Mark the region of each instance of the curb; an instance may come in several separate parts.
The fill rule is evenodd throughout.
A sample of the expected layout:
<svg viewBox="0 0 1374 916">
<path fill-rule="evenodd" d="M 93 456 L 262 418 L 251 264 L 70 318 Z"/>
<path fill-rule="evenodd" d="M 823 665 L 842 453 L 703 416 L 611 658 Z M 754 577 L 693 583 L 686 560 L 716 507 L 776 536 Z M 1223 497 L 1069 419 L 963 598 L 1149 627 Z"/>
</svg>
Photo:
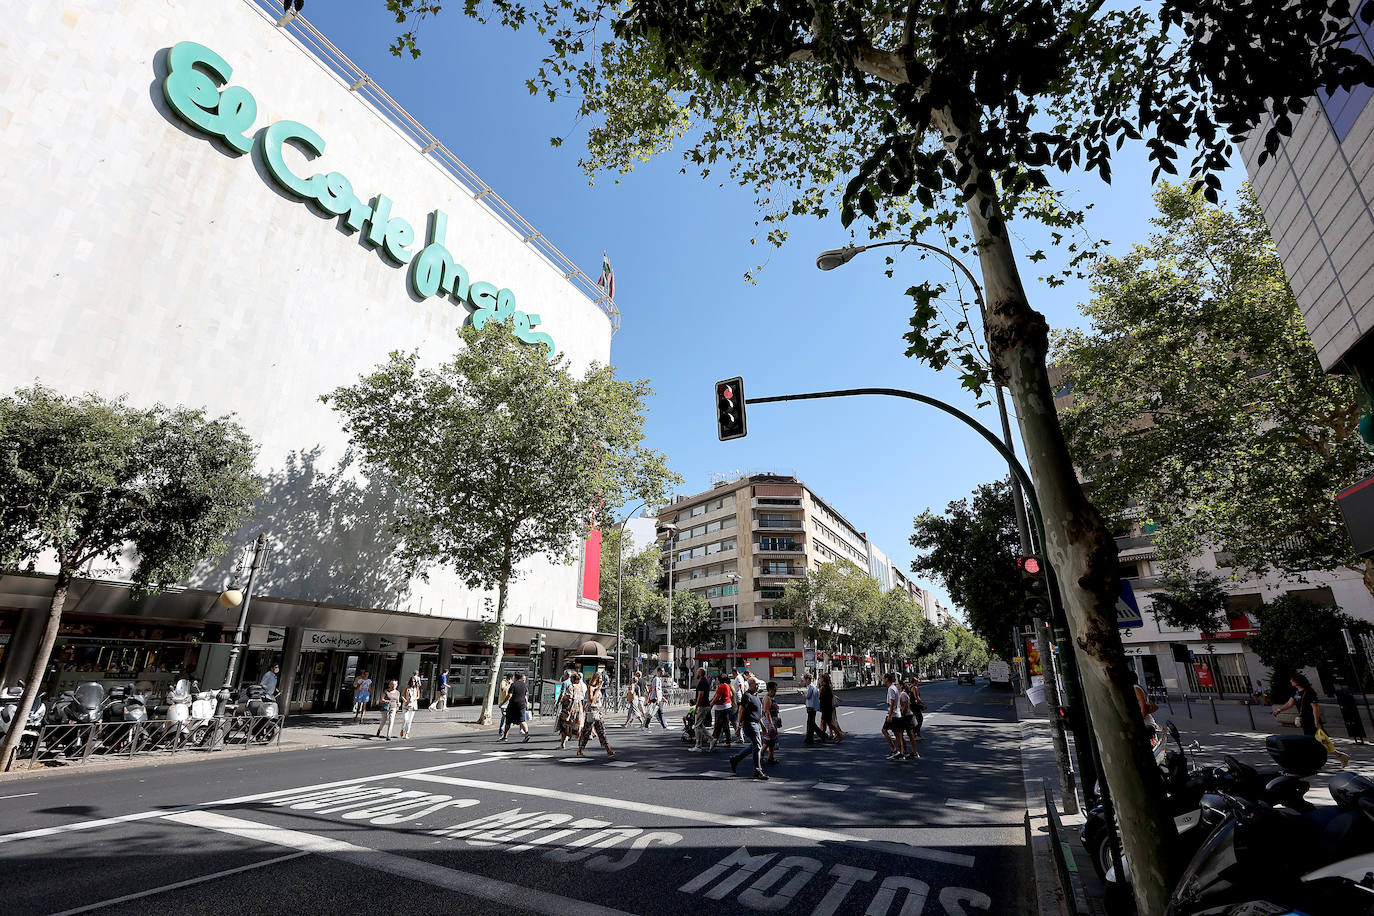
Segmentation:
<svg viewBox="0 0 1374 916">
<path fill-rule="evenodd" d="M 1016 696 L 1013 701 L 1021 733 L 1021 761 L 1027 812 L 1025 822 L 1027 844 L 1031 851 L 1035 890 L 1034 911 L 1041 916 L 1087 916 L 1092 913 L 1081 877 L 1077 870 L 1073 849 L 1073 833 L 1083 821 L 1083 815 L 1065 816 L 1048 810 L 1047 799 L 1054 800 L 1053 786 L 1058 784 L 1058 775 L 1048 721 L 1035 714 L 1034 709 L 1024 697 Z M 1052 840 L 1051 817 L 1060 839 L 1062 853 L 1067 859 L 1071 897 L 1066 897 Z"/>
</svg>

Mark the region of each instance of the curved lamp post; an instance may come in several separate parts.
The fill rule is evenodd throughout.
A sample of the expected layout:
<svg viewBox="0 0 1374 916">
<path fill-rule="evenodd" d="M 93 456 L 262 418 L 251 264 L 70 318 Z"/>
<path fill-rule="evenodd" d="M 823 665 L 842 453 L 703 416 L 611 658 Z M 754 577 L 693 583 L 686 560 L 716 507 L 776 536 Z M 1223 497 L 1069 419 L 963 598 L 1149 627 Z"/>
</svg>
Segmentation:
<svg viewBox="0 0 1374 916">
<path fill-rule="evenodd" d="M 623 643 L 622 622 L 623 582 L 623 544 L 625 527 L 635 513 L 648 505 L 646 500 L 629 512 L 619 526 L 618 549 L 617 600 L 617 606 L 616 681 L 616 696 L 621 697 L 622 641 Z"/>
</svg>

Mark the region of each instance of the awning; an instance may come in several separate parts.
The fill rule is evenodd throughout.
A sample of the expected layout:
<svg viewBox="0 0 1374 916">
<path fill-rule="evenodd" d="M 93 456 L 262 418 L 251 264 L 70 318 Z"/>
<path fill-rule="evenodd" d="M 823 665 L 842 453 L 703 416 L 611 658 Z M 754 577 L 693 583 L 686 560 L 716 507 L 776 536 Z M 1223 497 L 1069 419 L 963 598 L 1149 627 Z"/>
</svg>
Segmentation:
<svg viewBox="0 0 1374 916">
<path fill-rule="evenodd" d="M 803 653 L 799 651 L 783 650 L 771 650 L 767 651 L 739 652 L 733 653 L 726 651 L 717 651 L 697 652 L 694 658 L 701 659 L 757 658 L 803 658 Z"/>
</svg>

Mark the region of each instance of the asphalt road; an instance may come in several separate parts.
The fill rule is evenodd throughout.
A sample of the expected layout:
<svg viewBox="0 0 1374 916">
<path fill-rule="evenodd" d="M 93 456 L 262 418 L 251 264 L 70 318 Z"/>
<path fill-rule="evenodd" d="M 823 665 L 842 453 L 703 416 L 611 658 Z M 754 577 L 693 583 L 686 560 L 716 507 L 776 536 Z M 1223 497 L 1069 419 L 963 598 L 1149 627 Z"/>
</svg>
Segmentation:
<svg viewBox="0 0 1374 916">
<path fill-rule="evenodd" d="M 237 759 L 226 754 L 193 764 L 0 781 L 0 909 L 13 914 L 102 913 L 418 912 L 604 914 L 781 913 L 956 916 L 1029 913 L 1034 894 L 1023 826 L 1025 807 L 1016 727 L 1006 692 L 942 683 L 923 689 L 929 710 L 919 761 L 888 762 L 880 733 L 882 694 L 879 690 L 844 691 L 841 724 L 849 735 L 838 746 L 801 747 L 802 713 L 784 698 L 784 742 L 768 783 L 730 775 L 727 753 L 688 754 L 675 731 L 611 728 L 614 762 L 590 745 L 586 761 L 560 750 L 546 723 L 529 743 L 496 743 L 490 733 L 415 742 L 394 741 Z"/>
</svg>

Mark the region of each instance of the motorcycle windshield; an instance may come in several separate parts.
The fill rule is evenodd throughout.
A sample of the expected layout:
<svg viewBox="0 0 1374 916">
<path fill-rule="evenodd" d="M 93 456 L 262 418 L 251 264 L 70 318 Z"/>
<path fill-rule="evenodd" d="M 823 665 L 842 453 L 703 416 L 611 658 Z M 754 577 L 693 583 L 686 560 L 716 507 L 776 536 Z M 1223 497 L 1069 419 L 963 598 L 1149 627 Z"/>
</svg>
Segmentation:
<svg viewBox="0 0 1374 916">
<path fill-rule="evenodd" d="M 1167 916 L 1179 913 L 1186 906 L 1205 900 L 1209 897 L 1229 889 L 1231 885 L 1226 876 L 1227 870 L 1237 863 L 1235 842 L 1236 820 L 1233 816 L 1227 818 L 1195 855 L 1175 890 Z"/>
<path fill-rule="evenodd" d="M 104 699 L 104 689 L 97 683 L 83 683 L 77 687 L 74 693 L 74 698 L 79 705 L 88 708 L 98 707 Z"/>
</svg>

